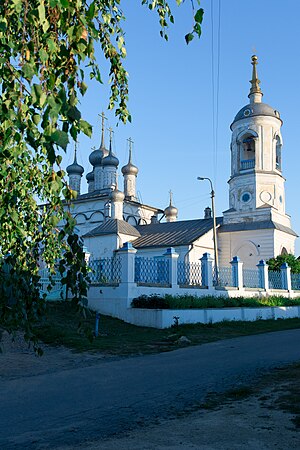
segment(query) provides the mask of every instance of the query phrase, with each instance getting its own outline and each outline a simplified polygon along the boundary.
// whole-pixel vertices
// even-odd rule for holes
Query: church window
[[[244,110],[244,116],[246,117],[250,116],[251,112],[252,111],[248,108],[249,109]]]
[[[281,171],[281,151],[282,145],[279,136],[276,136],[276,169]]]
[[[247,192],[246,192],[244,193],[243,193],[242,197],[242,201],[245,203],[249,202],[251,199],[251,194]]]

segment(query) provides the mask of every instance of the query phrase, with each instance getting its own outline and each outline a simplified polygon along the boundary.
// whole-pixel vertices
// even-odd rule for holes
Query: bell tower
[[[284,178],[282,174],[281,159],[282,138],[281,133],[282,122],[279,112],[261,101],[263,94],[260,87],[260,81],[257,75],[257,56],[252,56],[252,72],[251,87],[249,95],[250,103],[239,111],[231,125],[232,134],[231,147],[231,175],[229,181],[229,204],[230,210],[236,210],[224,214],[225,223],[227,218],[229,222],[235,221],[264,220],[274,217],[285,225],[289,226],[289,219],[285,213],[285,201]]]
[[[220,238],[230,231],[231,251],[225,258],[239,255],[239,251],[245,263],[248,254],[253,257],[250,266],[259,258],[267,259],[281,253],[281,246],[292,254],[294,250],[294,243],[296,234],[291,230],[290,218],[285,211],[285,192],[284,185],[285,179],[282,173],[281,153],[282,145],[281,129],[282,123],[279,112],[267,104],[262,102],[263,94],[261,90],[257,72],[258,57],[254,55],[251,59],[252,69],[252,77],[250,81],[249,103],[238,112],[230,126],[232,133],[231,146],[231,173],[229,181],[229,209],[223,213],[223,225],[220,230]],[[274,230],[282,231],[276,234]],[[239,250],[242,246],[244,251]]]

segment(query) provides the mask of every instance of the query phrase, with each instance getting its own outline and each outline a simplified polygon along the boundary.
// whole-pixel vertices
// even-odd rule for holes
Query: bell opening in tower
[[[255,166],[255,142],[253,137],[251,136],[245,136],[242,142],[241,151],[241,170],[253,169]]]

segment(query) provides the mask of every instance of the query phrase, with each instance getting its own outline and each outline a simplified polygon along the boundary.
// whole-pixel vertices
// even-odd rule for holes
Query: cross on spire
[[[173,195],[172,190],[169,190],[170,202],[170,206],[172,206],[173,199]]]
[[[112,154],[112,136],[114,132],[111,126],[109,129],[110,140],[109,149],[109,153]]]
[[[99,114],[99,117],[103,118],[102,119],[102,126],[101,139],[101,143],[100,148],[105,148],[104,136],[105,130],[105,120],[107,120],[107,118],[106,118],[104,113],[103,110],[101,114]]]
[[[75,141],[74,156],[74,163],[78,164],[77,163],[77,143],[78,145],[77,141]]]
[[[131,137],[130,136],[127,140],[129,144],[129,159],[128,163],[132,163],[132,144],[134,143]]]

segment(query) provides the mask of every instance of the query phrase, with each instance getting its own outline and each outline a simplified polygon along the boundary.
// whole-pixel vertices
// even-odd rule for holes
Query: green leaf
[[[92,135],[92,127],[89,123],[82,119],[81,119],[79,123],[80,130],[89,137],[93,136]]]
[[[194,36],[192,33],[189,33],[185,35],[185,39],[187,44],[193,40]]]
[[[194,17],[195,21],[198,23],[202,23],[203,19],[204,11],[201,7],[196,13]]]
[[[82,119],[81,118],[81,112],[75,106],[71,106],[68,111],[67,113],[67,117],[73,121]]]
[[[29,63],[25,63],[23,66],[23,72],[24,76],[27,80],[31,80],[35,74],[35,68],[34,64]]]
[[[52,141],[65,150],[66,150],[67,146],[69,142],[68,134],[65,132],[60,130],[56,130],[51,136]]]

